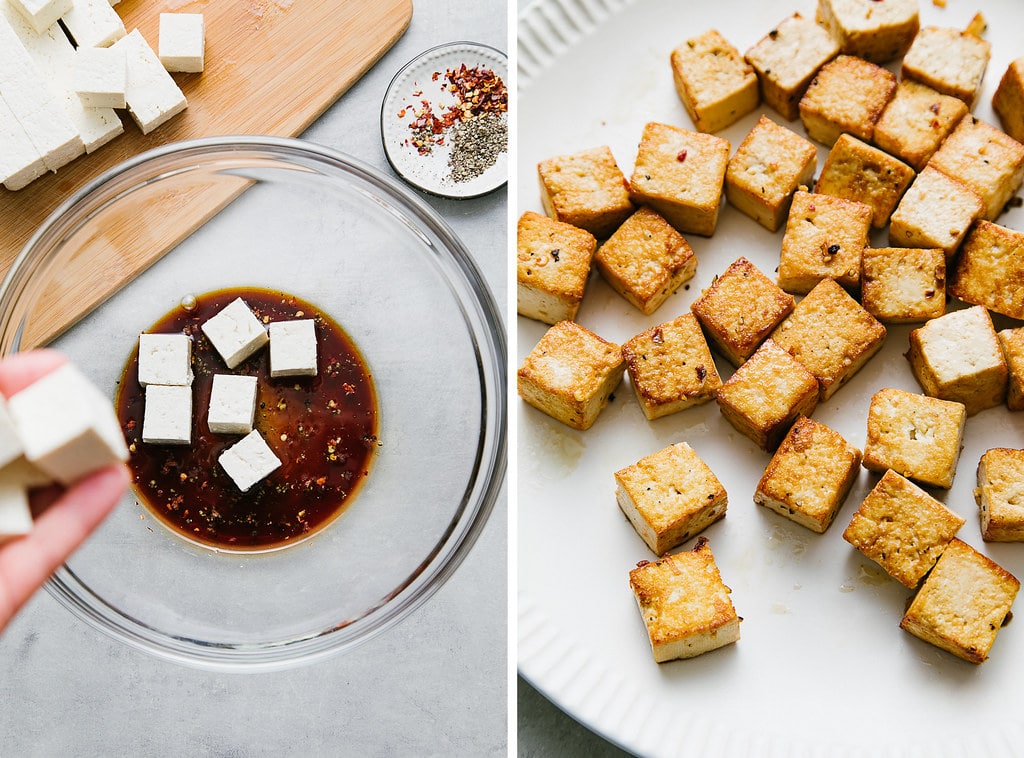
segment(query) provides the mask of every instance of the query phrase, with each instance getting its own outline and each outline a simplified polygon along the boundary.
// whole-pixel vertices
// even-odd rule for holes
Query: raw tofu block
[[[315,323],[313,319],[300,319],[287,321],[269,323],[270,355],[270,369],[272,377],[299,376],[315,376],[317,372],[317,347]]]
[[[83,374],[70,363],[41,378],[9,399],[8,407],[23,444],[26,458],[54,480],[66,485],[95,470],[111,463],[128,460],[128,452],[121,429],[110,400]]]
[[[142,438],[143,442],[151,444],[170,444],[183,445],[191,443],[192,420],[192,391],[189,385],[159,385],[151,384],[146,387]]]
[[[126,63],[123,50],[114,48],[87,48],[78,48],[73,85],[84,106],[92,107],[126,108],[125,92],[127,81]]]
[[[160,13],[158,52],[161,62],[168,71],[196,73],[203,71],[204,63],[205,29],[203,14],[181,13]]]
[[[257,430],[254,430],[223,452],[217,460],[242,492],[248,491],[251,487],[265,478],[282,464]]]
[[[10,5],[17,9],[38,33],[42,33],[54,24],[71,9],[74,0],[9,0]]]
[[[126,30],[119,15],[106,0],[72,0],[72,8],[62,16],[62,21],[78,48],[98,47],[105,48],[125,36]]]
[[[219,313],[204,323],[201,328],[222,357],[229,368],[234,368],[270,341],[267,331],[241,298],[236,298]]]
[[[147,134],[186,108],[187,104],[186,98],[139,31],[135,30],[113,44],[125,51],[127,70],[127,80],[126,99],[129,111],[143,134]]]
[[[19,190],[46,172],[46,167],[40,154],[7,104],[0,97],[0,143],[6,147],[0,151],[0,179],[8,190]]]
[[[210,431],[214,433],[247,434],[253,430],[257,393],[257,380],[256,376],[214,374],[207,419]]]
[[[3,471],[0,471],[0,544],[27,534],[31,531],[33,524],[27,489],[22,483],[5,475]]]
[[[191,366],[192,340],[184,334],[154,334],[142,333],[139,338],[139,363],[138,376],[140,385],[145,386],[150,384],[167,385],[191,385],[193,378]]]
[[[0,469],[18,458],[23,454],[23,447],[17,433],[15,425],[9,414],[6,401],[0,396]]]
[[[528,210],[520,218],[517,225],[517,309],[519,314],[552,325],[558,321],[574,319],[583,299],[596,246],[596,240],[590,232]]]

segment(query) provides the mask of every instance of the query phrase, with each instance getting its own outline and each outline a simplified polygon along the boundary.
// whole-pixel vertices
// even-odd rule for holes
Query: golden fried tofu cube
[[[1019,581],[1002,567],[961,540],[955,539],[948,545],[911,603],[900,624],[902,629],[925,641],[972,663],[980,664],[987,659],[999,630],[1006,620],[1020,586]]]
[[[1024,146],[995,127],[968,114],[963,118],[942,144],[929,161],[929,165],[962,182],[982,198],[985,208],[982,218],[993,220],[999,215],[1024,180]]]
[[[999,118],[1004,131],[1011,137],[1019,142],[1024,142],[1024,56],[1011,62],[1001,78],[993,98],[992,105]]]
[[[806,294],[824,279],[831,278],[843,286],[855,291],[859,288],[862,254],[869,241],[873,212],[866,204],[829,195],[813,194],[799,189],[794,195],[782,242],[778,275],[779,286],[787,292]]]
[[[878,321],[833,280],[824,279],[796,305],[793,312],[772,333],[771,340],[792,354],[819,381],[821,400],[827,400],[861,368],[880,349],[886,334],[886,328]]]
[[[609,147],[601,146],[572,154],[553,157],[537,164],[543,208],[546,214],[555,219],[586,230],[599,239],[607,237],[635,210],[630,200],[624,175],[619,168]]]
[[[728,141],[716,136],[687,130],[651,121],[644,128],[630,182],[630,196],[638,205],[648,205],[657,211],[680,232],[710,236],[716,228],[725,174],[731,147]]]
[[[901,78],[915,80],[927,85],[939,92],[960,99],[970,108],[975,104],[991,54],[991,46],[989,42],[970,32],[933,26],[922,27],[902,61]]]
[[[520,218],[517,225],[517,308],[520,315],[550,324],[575,318],[584,294],[597,241],[589,232],[528,210]]]
[[[625,366],[619,345],[607,341],[574,322],[562,321],[552,326],[525,359],[517,374],[518,393],[526,402],[555,419],[577,429],[585,430],[591,427],[622,378]]]
[[[735,47],[716,30],[712,29],[687,41],[671,52],[670,61],[677,93],[698,131],[709,133],[721,130],[756,108],[760,99],[757,76]]]
[[[980,219],[971,229],[964,241],[950,277],[949,286],[950,294],[968,303],[986,306],[989,310],[1017,319],[1024,319],[1024,233]]]
[[[864,555],[881,566],[891,577],[908,587],[915,589],[966,521],[905,477],[889,469],[862,502],[843,534],[843,538]]]
[[[688,443],[680,442],[668,446],[615,473],[616,497],[619,505],[640,536],[652,551],[659,556],[701,532],[711,524],[725,516],[727,507],[727,494],[720,481]]]
[[[708,346],[696,317],[689,312],[669,322],[651,328],[626,341],[622,347],[623,356],[639,403],[646,417],[650,420],[681,411],[690,407],[713,399],[722,383]]]
[[[798,104],[814,76],[823,65],[833,59],[839,52],[838,44],[823,27],[797,12],[782,21],[747,52],[745,58],[753,67],[758,77],[763,101],[790,122],[799,117]]]
[[[827,28],[838,41],[842,52],[878,63],[894,60],[904,55],[910,47],[920,27],[917,0],[829,0],[818,0],[816,15],[817,21]]]
[[[977,487],[974,493],[979,509],[982,536],[985,541],[1012,542],[1024,542],[1024,449],[994,448],[986,451],[981,457],[977,471]]]
[[[1007,408],[1012,411],[1024,410],[1024,327],[1000,330],[997,334],[1007,364],[1008,374],[1007,399]]]
[[[882,228],[889,222],[889,218],[916,173],[911,167],[884,152],[850,135],[844,134],[837,139],[827,157],[815,187],[816,192],[861,202],[872,208],[874,228]]]
[[[959,247],[971,226],[984,213],[984,205],[980,197],[967,186],[930,166],[926,166],[907,189],[890,219],[889,242],[893,246],[928,248],[941,248],[947,258],[951,258]]]
[[[944,251],[937,248],[865,248],[862,262],[861,303],[865,309],[884,324],[922,322],[944,315],[946,302],[946,264]]]
[[[1003,403],[1006,397],[1007,381],[1007,366],[990,315],[983,306],[975,306],[966,309],[954,311],[929,321],[910,333],[910,348],[907,354],[913,374],[927,395],[963,403],[969,416]]]
[[[597,250],[595,260],[598,269],[609,285],[645,315],[650,315],[685,282],[695,275],[698,260],[684,237],[658,213],[651,208],[641,207],[628,218]]]
[[[899,84],[892,99],[886,107],[875,127],[873,141],[880,148],[905,162],[917,171],[921,171],[942,142],[968,112],[968,106],[960,99],[940,93],[920,82],[904,79]]]
[[[849,133],[865,141],[871,140],[876,124],[895,91],[897,84],[896,76],[887,70],[865,60],[847,55],[841,55],[822,67],[809,86],[799,103],[800,117],[809,137],[827,146],[833,145],[841,133]]]
[[[740,432],[752,440],[762,449],[769,452],[775,450],[796,419],[802,415],[809,416],[818,403],[818,384],[814,377],[803,365],[769,338],[758,349],[720,388],[716,398],[722,415]]]
[[[890,469],[921,484],[949,489],[952,484],[960,454],[967,409],[962,403],[943,400],[894,388],[885,388],[872,395],[867,422],[867,438],[863,456],[863,467],[880,473]]]
[[[680,658],[691,658],[737,641],[740,636],[740,620],[730,598],[731,590],[724,583],[706,538],[700,537],[692,550],[670,555],[652,562],[642,561],[630,573],[630,583],[647,630],[655,661],[659,663]]]
[[[744,139],[728,163],[725,180],[725,193],[729,203],[771,231],[776,231],[787,216],[794,192],[801,186],[810,185],[817,163],[817,148],[802,137],[762,115],[755,126]]]
[[[712,283],[691,306],[691,310],[698,319],[710,341],[719,352],[734,365],[738,366],[748,359],[778,324],[794,309],[794,298],[780,288],[747,259],[741,256],[729,266],[724,273],[714,279]]]
[[[817,533],[823,533],[832,523],[860,470],[861,453],[836,432],[825,425],[806,417],[800,417],[791,428],[770,461],[754,493],[754,501]]]

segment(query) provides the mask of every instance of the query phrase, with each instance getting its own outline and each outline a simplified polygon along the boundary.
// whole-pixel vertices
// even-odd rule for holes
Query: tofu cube
[[[842,52],[881,64],[902,57],[910,47],[920,27],[918,0],[888,0],[881,2],[874,0],[818,0],[816,15],[817,21],[827,28],[838,42]]]
[[[972,663],[980,664],[987,659],[998,632],[1006,620],[1020,586],[1016,578],[996,563],[959,539],[954,539],[947,547],[910,605],[900,624],[902,629],[925,641]]]
[[[980,305],[962,310],[953,311],[933,320],[910,332],[910,348],[907,354],[913,374],[928,396],[963,403],[969,416],[1003,403],[1006,396],[1008,370],[989,312]]]
[[[315,322],[313,319],[296,319],[270,323],[268,327],[270,351],[270,372],[272,377],[303,376],[315,376],[318,371],[318,358]]]
[[[894,94],[897,84],[896,76],[887,70],[865,60],[847,55],[840,55],[822,67],[809,86],[799,103],[800,116],[809,138],[830,147],[842,133],[849,133],[865,141],[871,141],[877,122]]]
[[[1024,233],[980,219],[971,229],[964,241],[950,276],[949,293],[967,303],[984,306],[990,310],[1019,320],[1024,318]]]
[[[601,274],[611,287],[645,315],[653,314],[683,283],[694,277],[698,261],[686,239],[658,213],[650,208],[642,207],[627,219],[597,250],[594,261]]]
[[[631,199],[639,205],[647,205],[657,211],[680,232],[710,236],[716,228],[724,180],[730,152],[729,141],[713,135],[690,131],[665,124],[650,122],[644,128],[629,186]]]
[[[225,450],[218,458],[218,463],[233,481],[240,491],[246,492],[281,466],[281,462],[257,430],[253,430],[240,440]]]
[[[861,368],[880,348],[885,338],[886,328],[836,283],[830,279],[824,279],[796,305],[792,313],[776,328],[771,337],[777,345],[789,352],[815,376],[819,383],[821,400],[826,401]]]
[[[158,54],[160,61],[168,72],[202,73],[204,66],[205,32],[204,15],[195,13],[161,13],[159,21]]]
[[[778,272],[778,284],[784,291],[800,294],[808,293],[824,279],[832,279],[852,291],[859,290],[862,254],[869,241],[873,212],[869,205],[856,201],[798,190],[794,196],[788,217],[782,242]]]
[[[585,230],[600,240],[606,238],[635,210],[630,200],[626,181],[609,147],[601,146],[572,154],[554,157],[540,162],[538,168],[542,206],[549,217]]]
[[[676,90],[696,129],[701,132],[712,133],[725,128],[756,108],[760,100],[757,76],[735,47],[716,30],[710,30],[697,37],[690,39],[671,52],[670,59]]]
[[[811,81],[820,68],[839,54],[839,46],[826,29],[797,12],[782,21],[747,52],[745,58],[756,71],[763,101],[790,122],[799,117],[798,104]]]
[[[731,425],[767,452],[775,450],[794,422],[801,415],[809,416],[818,403],[819,392],[817,380],[801,363],[768,338],[749,359],[738,368],[719,390],[716,397],[721,413]]]
[[[891,245],[906,247],[927,248],[941,248],[947,258],[951,258],[961,244],[971,226],[984,213],[984,205],[980,197],[967,186],[930,166],[926,166],[910,185],[890,219],[889,240]]]
[[[147,444],[189,445],[192,439],[192,390],[190,386],[150,384],[146,386],[142,439]]]
[[[977,487],[974,492],[979,509],[981,531],[983,540],[993,542],[1024,542],[1024,449],[993,448],[986,451],[981,457],[977,471]]]
[[[42,34],[63,16],[70,11],[73,5],[73,0],[9,0],[11,4],[31,25],[37,33]]]
[[[8,409],[22,443],[25,457],[48,476],[66,486],[85,475],[108,464],[127,461],[128,453],[121,429],[110,400],[79,370],[71,364],[65,364],[9,398]]]
[[[123,51],[126,59],[127,77],[125,97],[129,112],[143,134],[149,133],[187,108],[187,101],[183,93],[163,66],[156,54],[136,28],[112,46]]]
[[[1024,410],[1024,327],[1019,328],[1005,329],[996,333],[1008,367],[1007,408],[1012,411]]]
[[[1024,142],[1024,56],[1011,62],[1001,78],[993,98],[992,105],[999,118],[1004,131],[1011,137],[1019,142]]]
[[[33,523],[28,494],[26,487],[16,479],[7,476],[5,470],[0,470],[0,545],[31,532]]]
[[[126,35],[126,30],[121,18],[107,0],[72,0],[72,8],[62,16],[61,21],[80,51],[83,48],[105,48]]]
[[[192,341],[186,334],[158,334],[142,333],[139,338],[138,377],[140,385],[144,387],[150,384],[169,385],[190,385],[194,377],[191,365],[191,357]]]
[[[257,380],[255,376],[221,374],[214,374],[208,409],[207,422],[209,430],[214,433],[235,434],[248,434],[253,429],[257,396]]]
[[[843,538],[864,555],[879,565],[894,579],[907,587],[915,588],[936,562],[943,551],[966,521],[909,480],[890,469],[883,476],[863,501],[844,532]]]
[[[619,345],[609,342],[574,322],[564,321],[552,326],[525,359],[517,374],[518,393],[526,402],[555,419],[573,428],[585,430],[591,427],[621,381],[625,365]]]
[[[973,107],[980,92],[982,82],[991,54],[991,46],[989,42],[970,32],[956,29],[928,26],[921,28],[902,61],[901,78],[915,80],[927,85],[939,92],[962,100],[969,108]]]
[[[746,258],[740,257],[718,276],[692,305],[691,310],[700,322],[711,344],[734,366],[738,366],[748,359],[773,330],[794,308],[794,297],[781,289]]]
[[[800,186],[810,185],[817,165],[817,147],[790,130],[777,124],[762,115],[755,126],[744,139],[728,163],[725,180],[725,193],[729,203],[771,231],[776,231],[786,218],[794,194]]]
[[[921,171],[942,142],[968,112],[968,106],[960,99],[942,94],[923,84],[909,79],[903,79],[899,84],[893,96],[875,126],[873,141],[879,148],[904,161],[917,171]]]
[[[615,473],[617,503],[651,551],[660,556],[694,536],[725,515],[727,507],[727,494],[720,481],[688,443],[681,442],[666,447]]]
[[[934,398],[893,388],[884,388],[873,395],[870,403],[867,424],[867,438],[863,456],[863,466],[871,471],[883,472],[890,469],[921,484],[949,489],[952,484],[961,449],[967,410],[962,403]]]
[[[596,239],[589,232],[528,210],[520,218],[517,225],[517,309],[519,314],[551,325],[563,320],[574,320],[584,295],[596,246]]]
[[[740,620],[730,598],[731,590],[725,585],[706,539],[701,537],[691,551],[674,554],[652,562],[642,561],[630,573],[630,583],[647,630],[655,661],[659,663],[680,658],[691,658],[737,641],[740,636]]]
[[[123,50],[114,48],[80,47],[75,56],[76,64],[73,76],[73,86],[84,106],[92,108],[100,107],[119,108],[126,108],[125,92],[127,84],[127,68]]]
[[[269,342],[269,336],[266,330],[243,299],[239,297],[232,301],[217,314],[202,324],[201,329],[224,360],[228,368],[234,368]]]
[[[862,263],[861,292],[861,305],[872,315],[884,324],[913,323],[926,321],[944,315],[946,302],[946,267],[944,250],[936,248],[869,248],[864,251]]]
[[[23,448],[14,422],[9,413],[6,400],[0,395],[0,470],[23,455]]]
[[[722,382],[696,317],[688,312],[669,322],[651,328],[633,337],[623,344],[622,353],[639,403],[646,417],[650,420],[681,411],[692,406],[713,400]]]
[[[753,501],[817,533],[824,533],[834,520],[860,470],[861,453],[834,430],[807,417],[800,417],[793,425],[771,459],[754,493]]]

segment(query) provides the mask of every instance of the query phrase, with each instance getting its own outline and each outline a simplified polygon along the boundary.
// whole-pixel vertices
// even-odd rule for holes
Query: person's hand
[[[4,627],[27,600],[88,536],[114,507],[127,487],[128,475],[125,465],[116,464],[99,470],[64,489],[55,486],[33,495],[32,508],[35,519],[32,532],[0,546],[0,630]],[[0,391],[7,398],[40,377],[61,366],[66,360],[61,354],[50,350],[38,350],[14,355],[0,362]]]

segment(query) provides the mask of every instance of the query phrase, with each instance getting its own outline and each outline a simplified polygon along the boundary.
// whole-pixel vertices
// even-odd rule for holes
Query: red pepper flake
[[[929,106],[929,110],[934,114],[938,114],[940,110],[940,104],[937,102]]]
[[[682,162],[686,160],[687,155],[687,151],[684,149],[679,152],[676,157],[677,161]]]

